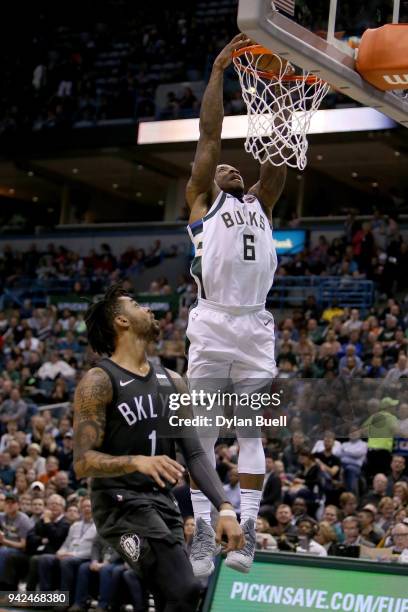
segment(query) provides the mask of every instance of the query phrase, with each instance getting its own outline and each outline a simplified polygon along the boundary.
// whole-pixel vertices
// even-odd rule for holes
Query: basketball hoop
[[[318,109],[322,100],[331,88],[328,84],[309,72],[294,68],[289,62],[260,45],[252,45],[233,52],[233,63],[239,77],[243,98],[246,104],[248,119],[248,130],[244,149],[262,164],[268,162],[278,166],[285,164],[294,168],[304,169],[307,161],[306,156],[308,147],[307,134],[312,116]]]

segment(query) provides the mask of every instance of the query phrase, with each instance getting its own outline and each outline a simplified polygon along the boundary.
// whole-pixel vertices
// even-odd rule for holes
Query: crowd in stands
[[[236,33],[237,0],[192,3],[182,0],[158,7],[154,4],[104,0],[98,3],[98,14],[95,18],[92,3],[80,3],[76,0],[73,4],[61,5],[57,11],[47,4],[43,10],[24,7],[26,27],[19,32],[19,3],[14,7],[15,15],[10,17],[10,28],[5,34],[1,73],[0,134],[13,135],[16,131],[62,129],[72,126],[89,127],[109,120],[149,118],[163,119],[198,116],[200,102],[188,87],[181,94],[181,83],[206,82],[215,55]],[[347,2],[342,3],[338,18],[338,28],[346,35],[360,35],[365,28],[390,20],[391,3],[379,1],[367,8]],[[328,8],[326,3],[307,0],[296,2],[296,20],[312,30],[327,30]],[[237,80],[232,70],[226,81],[225,102],[227,114],[240,114],[244,109]],[[332,107],[338,103],[354,104],[333,91],[323,103],[323,107]],[[156,93],[158,85],[175,84],[166,101],[159,101]],[[408,10],[407,2],[401,2],[401,21],[406,21]]]
[[[390,203],[387,216],[376,210],[370,220],[360,221],[352,214],[347,215],[342,235],[329,241],[323,234],[314,246],[304,248],[300,253],[281,256],[276,276],[341,276],[345,282],[349,279],[365,279],[374,281],[379,295],[390,296],[407,288],[407,278],[404,272],[408,261],[408,243],[401,231],[398,221],[398,214],[405,209],[405,199],[401,197]],[[27,251],[14,250],[10,244],[5,244],[0,252],[0,284],[10,288],[24,286],[25,281],[35,279],[39,281],[62,281],[68,284],[75,295],[94,294],[103,290],[107,282],[125,280],[137,288],[138,280],[145,270],[159,265],[164,259],[187,254],[179,244],[164,247],[160,240],[155,240],[149,248],[139,248],[135,237],[135,245],[116,256],[108,244],[101,244],[99,249],[92,249],[85,257],[68,248],[51,243],[41,252],[34,243]],[[295,219],[289,223],[289,227],[298,228],[300,220]],[[171,293],[172,289],[165,283],[160,293]]]
[[[161,108],[156,108],[156,90],[158,85],[205,80],[215,55],[236,31],[235,20],[238,0],[224,0],[212,11],[207,11],[206,3],[193,3],[182,0],[158,7],[146,4],[104,0],[98,4],[98,14],[96,18],[92,4],[75,2],[56,11],[52,9],[31,11],[22,37],[5,46],[4,69],[2,73],[2,97],[0,107],[0,135],[5,132],[12,133],[19,129],[45,130],[75,126],[91,126],[100,121],[160,116]],[[177,102],[177,111],[196,116],[199,105],[185,92]],[[11,66],[21,66],[18,78]],[[10,34],[15,35],[14,28],[10,28]]]

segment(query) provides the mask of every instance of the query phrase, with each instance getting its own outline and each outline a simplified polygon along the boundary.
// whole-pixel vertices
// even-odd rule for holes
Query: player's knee
[[[262,444],[261,438],[257,437],[251,438],[247,438],[239,437],[239,446],[238,469],[239,473],[248,474],[263,474],[265,471],[265,456]]]

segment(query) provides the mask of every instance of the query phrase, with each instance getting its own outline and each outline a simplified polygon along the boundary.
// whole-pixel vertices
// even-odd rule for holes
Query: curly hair
[[[103,298],[91,304],[86,311],[84,319],[86,324],[88,341],[93,350],[100,355],[105,354],[109,356],[115,351],[116,333],[114,326],[114,319],[121,312],[121,307],[119,298],[125,296],[130,296],[120,283],[114,285],[108,289]]]

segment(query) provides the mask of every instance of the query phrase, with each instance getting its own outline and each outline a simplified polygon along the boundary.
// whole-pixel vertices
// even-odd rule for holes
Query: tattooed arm
[[[140,455],[113,456],[99,451],[103,444],[106,421],[106,409],[112,400],[112,387],[109,377],[105,371],[100,368],[93,368],[83,377],[76,390],[74,401],[74,467],[77,478],[96,477],[117,477],[134,472],[139,472],[151,477],[161,486],[166,486],[161,477],[171,482],[175,482],[184,469],[178,463],[165,456],[148,457]]]

